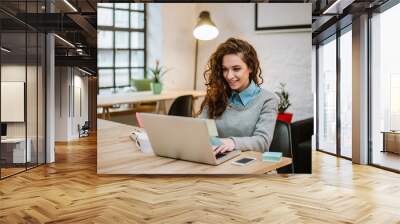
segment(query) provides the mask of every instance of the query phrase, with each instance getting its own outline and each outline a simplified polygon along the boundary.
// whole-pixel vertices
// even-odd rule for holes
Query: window
[[[341,34],[340,39],[340,137],[340,145],[341,143],[340,149],[341,155],[348,158],[352,158],[352,35],[351,26],[349,26],[347,31]]]
[[[146,8],[144,3],[98,3],[98,46],[99,94],[110,92],[116,92],[123,88],[131,88],[131,79],[141,79],[145,78],[146,58],[146,26],[145,22],[146,14]]]
[[[400,44],[398,40],[400,39],[400,33],[398,28],[398,22],[400,19],[400,3],[382,12],[374,14],[371,20],[371,30],[372,52],[371,57],[372,61],[371,66],[372,67],[370,85],[371,85],[370,112],[370,116],[371,123],[370,127],[371,137],[371,162],[372,164],[400,171],[400,158],[399,154],[400,150],[400,102],[399,98],[400,94],[400,65],[399,60]]]
[[[318,140],[318,146],[321,150],[336,154],[336,129],[336,92],[336,76],[337,78],[336,71],[336,35],[331,40],[327,40],[326,43],[320,44],[318,50],[318,82],[318,90],[319,106],[318,111],[319,115]]]
[[[317,149],[321,151],[330,153],[346,159],[351,159],[352,155],[352,63],[352,25],[349,24],[328,38],[320,42],[317,46],[317,65],[318,69],[317,86],[318,91],[317,96],[317,109],[318,113],[317,118],[318,122],[317,137]]]

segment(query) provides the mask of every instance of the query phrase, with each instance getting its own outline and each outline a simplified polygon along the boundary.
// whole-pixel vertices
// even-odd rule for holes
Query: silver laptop
[[[141,120],[147,133],[154,152],[156,155],[166,157],[214,165],[220,164],[240,154],[240,150],[235,150],[231,152],[215,155],[211,144],[206,121],[204,119],[175,116],[144,113],[140,113]]]

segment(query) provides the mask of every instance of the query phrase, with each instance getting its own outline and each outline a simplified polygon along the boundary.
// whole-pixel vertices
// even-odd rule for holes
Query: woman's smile
[[[224,77],[231,89],[235,91],[240,92],[246,88],[249,84],[250,82],[249,80],[250,70],[239,54],[228,54],[224,56],[223,57],[223,73]]]
[[[231,88],[236,86],[239,82],[238,80],[229,80],[228,83],[229,84]]]

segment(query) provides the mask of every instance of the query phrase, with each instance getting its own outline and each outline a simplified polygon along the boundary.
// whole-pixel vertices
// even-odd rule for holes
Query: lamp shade
[[[217,28],[210,18],[210,13],[207,11],[202,11],[199,16],[198,21],[193,31],[193,34],[196,39],[203,40],[209,40],[213,39],[218,36],[219,32]]]

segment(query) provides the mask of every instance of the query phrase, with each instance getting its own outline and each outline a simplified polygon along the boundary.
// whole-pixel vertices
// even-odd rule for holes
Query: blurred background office
[[[128,92],[145,90],[150,91],[149,87],[143,87],[143,81],[139,79],[152,79],[154,75],[145,68],[154,68],[157,61],[168,70],[162,79],[163,91],[187,91],[192,90],[201,91],[205,90],[203,73],[208,59],[217,46],[230,37],[241,38],[248,41],[256,48],[261,64],[264,80],[262,87],[274,91],[279,91],[280,83],[285,83],[292,105],[288,110],[293,116],[293,121],[313,117],[313,96],[311,66],[311,4],[264,4],[244,3],[237,4],[211,3],[163,4],[153,3],[149,4],[123,3],[98,3],[98,56],[99,78],[99,99],[106,98],[106,95],[123,95]],[[210,40],[197,40],[193,33],[202,11],[209,12],[210,18],[218,31],[218,35]],[[147,110],[143,107],[124,105],[114,105],[111,109],[111,120],[129,123],[132,117],[130,112],[125,112],[130,109],[134,111]],[[196,112],[201,101],[201,96],[193,105]],[[169,100],[166,104],[166,111],[173,100]],[[151,107],[146,111],[155,111]],[[99,107],[99,114],[103,112]],[[256,29],[256,20],[258,24]]]
[[[0,61],[1,71],[0,75],[1,87],[1,128],[0,161],[0,178],[4,178],[30,169],[46,163],[55,162],[55,142],[64,143],[78,139],[90,131],[95,132],[97,80],[95,76],[97,71],[96,54],[96,4],[89,1],[73,5],[66,1],[56,1],[40,0],[36,1],[18,0],[1,0],[0,5],[0,40],[1,54]]]

